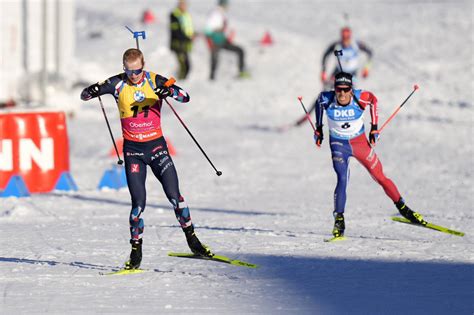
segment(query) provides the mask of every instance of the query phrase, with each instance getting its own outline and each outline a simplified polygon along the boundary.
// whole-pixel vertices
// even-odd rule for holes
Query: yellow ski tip
[[[146,271],[143,269],[120,269],[120,270],[112,272],[102,274],[105,275],[113,276],[116,275],[122,275],[133,274],[142,273]]]
[[[324,242],[333,242],[342,241],[348,239],[344,236],[340,236],[338,237],[333,237],[329,239],[324,239]]]

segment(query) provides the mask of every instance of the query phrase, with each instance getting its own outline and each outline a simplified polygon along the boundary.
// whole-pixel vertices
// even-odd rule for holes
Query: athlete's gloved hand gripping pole
[[[215,171],[217,176],[221,176],[222,172],[216,169],[216,168],[205,152],[200,145],[188,128],[184,122],[173,107],[167,100],[166,97],[170,96],[169,89],[176,81],[172,76],[169,80],[164,83],[164,88],[157,88],[157,95],[167,103],[177,118],[183,126],[195,143],[201,151]],[[159,96],[162,95],[163,97]]]
[[[116,154],[118,159],[117,164],[121,165],[123,164],[123,160],[120,157],[115,140],[107,117],[103,103],[101,99],[100,95],[97,94],[104,117],[107,124],[108,129],[113,143]]]
[[[120,157],[110,126],[105,110],[103,103],[99,94],[100,92],[100,88],[98,83],[95,83],[84,90],[81,95],[81,99],[86,100],[90,100],[91,98],[98,97],[101,108],[111,137],[115,150],[118,159],[117,164],[122,165],[123,161]]]

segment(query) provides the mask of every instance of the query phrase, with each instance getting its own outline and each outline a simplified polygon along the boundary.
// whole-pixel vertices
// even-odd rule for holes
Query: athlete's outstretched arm
[[[115,90],[115,85],[120,81],[121,81],[120,75],[116,75],[116,76],[111,77],[104,81],[93,84],[83,90],[81,94],[81,100],[86,101],[87,101],[98,96],[100,96],[106,94],[114,94]]]
[[[328,102],[327,98],[324,96],[325,94],[323,91],[318,97],[314,105],[315,109],[316,121],[315,126],[316,124],[316,129],[314,133],[314,137],[315,143],[318,147],[321,147],[322,142],[324,138],[324,133],[322,128],[323,126],[322,122],[324,109],[324,105]]]

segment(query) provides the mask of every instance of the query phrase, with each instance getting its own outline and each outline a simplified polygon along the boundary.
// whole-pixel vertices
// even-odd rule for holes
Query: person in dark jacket
[[[187,10],[187,4],[186,0],[179,0],[176,8],[170,13],[170,48],[176,55],[179,66],[178,74],[177,75],[178,79],[186,79],[190,71],[191,66],[189,55],[192,49],[193,44],[194,32],[192,20],[191,16]]]

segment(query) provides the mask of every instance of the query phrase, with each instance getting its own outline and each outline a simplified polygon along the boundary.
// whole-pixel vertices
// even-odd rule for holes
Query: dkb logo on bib
[[[335,110],[334,112],[334,116],[337,117],[352,117],[356,114],[355,113],[353,109],[349,109],[347,110]]]

